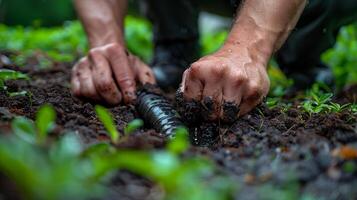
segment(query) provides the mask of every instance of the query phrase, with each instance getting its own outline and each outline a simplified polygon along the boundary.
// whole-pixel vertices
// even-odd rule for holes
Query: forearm
[[[273,53],[280,48],[285,41],[291,31],[295,26],[306,4],[306,0],[245,0],[242,4],[237,16],[236,20],[228,37],[226,44],[229,48],[233,48],[236,46],[243,46],[248,48],[250,54],[254,54],[260,57],[256,58],[267,62]]]
[[[88,39],[90,47],[96,47],[101,46],[112,43],[119,43],[124,45],[124,33],[123,29],[127,6],[127,0],[74,0],[76,9],[79,17],[82,23],[87,34]]]

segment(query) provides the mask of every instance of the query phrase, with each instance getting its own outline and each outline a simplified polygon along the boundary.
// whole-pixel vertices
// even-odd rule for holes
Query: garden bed
[[[286,199],[306,197],[316,197],[324,199],[357,199],[357,115],[347,108],[337,112],[308,113],[300,107],[302,99],[295,99],[282,99],[283,102],[291,102],[291,106],[279,103],[273,107],[262,104],[252,112],[230,125],[219,125],[220,132],[218,138],[204,147],[193,146],[183,155],[188,157],[199,155],[213,160],[220,174],[224,174],[232,179],[233,189],[231,193],[234,199]],[[97,118],[92,104],[73,98],[70,92],[70,72],[71,64],[56,63],[49,69],[37,69],[36,64],[29,61],[25,67],[3,66],[6,68],[20,71],[30,76],[31,81],[19,80],[6,82],[9,91],[27,91],[29,95],[10,97],[4,92],[0,92],[0,133],[7,134],[11,132],[10,121],[15,116],[24,116],[34,120],[40,106],[46,103],[53,105],[57,114],[56,127],[55,132],[59,138],[63,132],[70,130],[80,136],[82,142],[88,145],[102,141],[110,141],[102,124]],[[156,199],[162,197],[163,190],[151,181],[124,170],[117,173],[109,184],[110,192],[105,198],[128,199]],[[147,127],[138,130],[116,146],[121,149],[141,149],[146,150],[163,148],[166,142],[164,136]],[[110,109],[114,117],[118,129],[121,133],[128,122],[140,117],[133,106],[119,106]],[[9,198],[13,198],[17,187],[12,184],[3,176],[0,180],[0,193]],[[357,92],[352,85],[349,90],[341,93],[336,100],[341,104],[352,103],[356,100]],[[174,92],[165,94],[173,103]]]

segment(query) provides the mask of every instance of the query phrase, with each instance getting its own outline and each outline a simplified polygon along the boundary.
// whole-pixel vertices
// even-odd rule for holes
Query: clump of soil
[[[357,171],[348,171],[345,166],[347,162],[357,164],[357,157],[346,157],[343,150],[346,146],[353,150],[357,150],[357,117],[348,111],[338,113],[307,115],[295,106],[286,111],[282,108],[269,109],[263,104],[250,113],[230,124],[202,122],[201,118],[196,115],[201,109],[199,103],[178,101],[177,105],[179,110],[184,113],[183,118],[190,122],[190,127],[193,143],[202,147],[192,147],[187,155],[204,155],[214,160],[221,169],[233,179],[239,189],[235,191],[235,199],[251,199],[272,198],[277,194],[312,195],[326,199],[357,199],[357,194],[354,190],[357,186]],[[57,114],[58,133],[68,130],[77,131],[85,143],[92,143],[104,140],[108,140],[103,127],[96,117],[92,104],[72,97],[70,90],[70,64],[57,63],[50,69],[40,70],[34,65],[30,65],[20,68],[9,66],[5,67],[25,72],[31,77],[32,81],[10,81],[6,83],[10,91],[26,90],[32,94],[31,96],[8,97],[4,92],[0,92],[0,132],[10,132],[9,122],[14,115],[24,116],[34,119],[37,110],[43,103],[50,103],[55,107]],[[115,196],[122,199],[150,199],[157,190],[151,182],[127,172],[121,171],[115,178],[110,186],[113,192],[108,198]],[[123,148],[160,148],[164,146],[164,136],[147,127],[129,137],[125,144],[121,144]],[[130,121],[139,116],[133,106],[118,106],[110,109],[114,116],[118,130],[122,132],[125,125]],[[355,96],[348,92],[348,97],[338,96],[345,103]],[[232,110],[227,103],[227,111],[235,114],[236,110]],[[172,93],[165,96],[172,97]]]

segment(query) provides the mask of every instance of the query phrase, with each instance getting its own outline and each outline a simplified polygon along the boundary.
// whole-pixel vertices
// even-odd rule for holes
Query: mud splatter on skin
[[[185,124],[194,125],[198,124],[198,123],[203,120],[200,119],[200,115],[197,114],[201,112],[201,106],[199,102],[193,100],[189,101],[185,101],[183,95],[182,91],[178,90],[176,93],[176,108],[181,116]]]
[[[204,97],[203,101],[202,102],[202,106],[201,115],[204,121],[210,121],[213,117],[215,114],[216,110],[214,104],[213,98],[211,97]]]
[[[238,105],[233,102],[224,102],[222,107],[223,113],[223,119],[222,117],[223,122],[228,123],[232,123],[238,119],[238,115],[240,110]]]

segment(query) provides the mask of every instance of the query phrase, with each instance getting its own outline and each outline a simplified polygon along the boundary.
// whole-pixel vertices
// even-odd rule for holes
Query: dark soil
[[[314,115],[310,116],[294,106],[286,111],[282,108],[269,109],[263,104],[249,114],[237,120],[231,125],[201,123],[192,113],[196,113],[197,105],[192,102],[184,107],[187,114],[186,118],[197,124],[191,128],[193,143],[204,147],[192,147],[187,155],[203,155],[211,157],[224,172],[233,179],[238,188],[235,193],[235,199],[256,199],[273,198],[277,191],[287,195],[295,194],[315,196],[324,199],[357,199],[357,170],[351,171],[344,170],[345,162],[354,163],[357,167],[357,158],[345,158],[339,148],[348,146],[357,151],[357,117],[346,111],[339,113]],[[7,85],[10,91],[26,90],[32,94],[31,98],[27,96],[21,97],[8,97],[4,92],[0,93],[0,132],[5,133],[10,131],[9,122],[14,115],[22,115],[33,119],[38,108],[45,103],[50,103],[55,107],[57,114],[57,127],[56,132],[61,133],[67,130],[77,131],[85,143],[93,143],[108,139],[103,127],[96,117],[92,104],[73,98],[69,90],[70,64],[63,64],[57,63],[51,69],[37,70],[36,65],[30,65],[20,68],[7,66],[7,68],[18,70],[29,74],[31,81],[8,81]],[[160,190],[149,181],[122,170],[113,180],[110,186],[112,193],[108,195],[117,199],[156,199]],[[138,131],[129,138],[122,146],[128,148],[161,148],[164,144],[164,136],[147,127],[146,129]],[[116,121],[118,130],[122,130],[126,123],[139,116],[134,107],[126,106],[119,106],[111,109]],[[344,103],[350,101],[351,91],[338,97]],[[6,189],[3,181],[0,181],[0,194]],[[174,94],[167,94],[168,99],[173,99]]]

